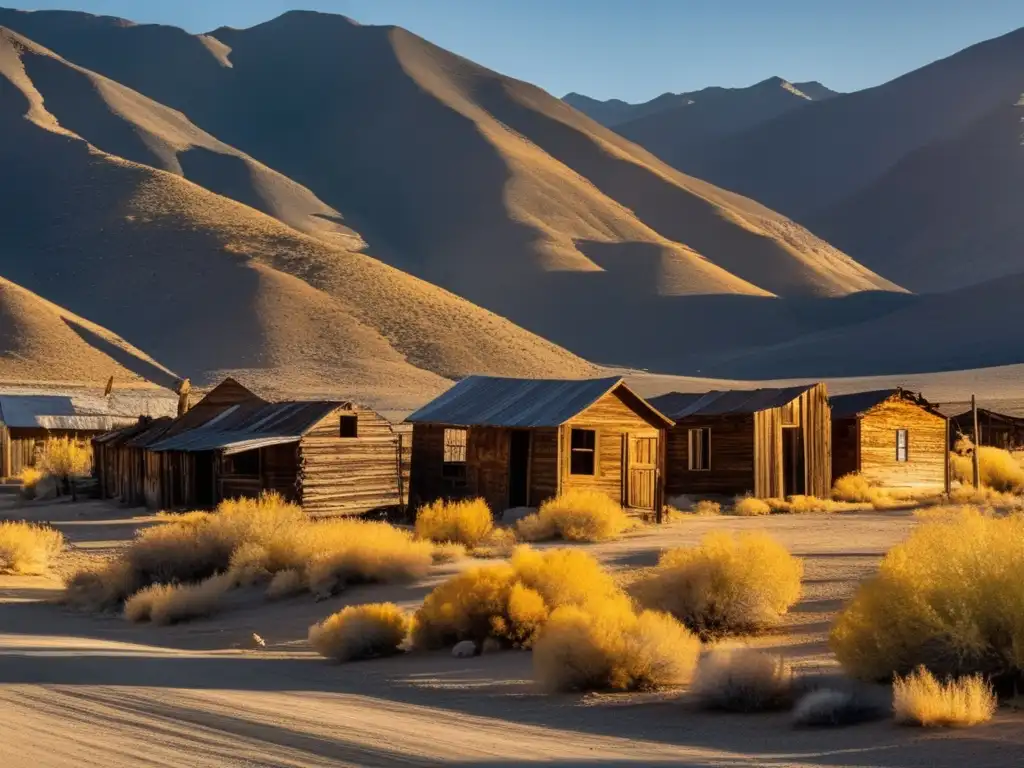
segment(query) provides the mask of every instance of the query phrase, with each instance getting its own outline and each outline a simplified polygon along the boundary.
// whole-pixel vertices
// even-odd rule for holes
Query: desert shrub
[[[413,645],[423,648],[436,648],[470,639],[479,645],[488,637],[516,646],[530,646],[553,609],[566,605],[587,607],[607,603],[629,604],[629,600],[612,578],[591,555],[577,550],[557,549],[540,552],[521,545],[514,553],[510,562],[470,569],[448,579],[429,593],[414,618]]]
[[[121,607],[126,598],[138,591],[143,585],[139,583],[137,575],[125,560],[118,558],[111,558],[92,562],[74,572],[65,580],[63,602],[70,607],[85,611],[94,612],[113,611]]]
[[[850,689],[830,688],[820,688],[808,692],[798,699],[793,709],[793,723],[798,726],[815,727],[835,727],[855,724],[885,717],[888,711],[862,692]]]
[[[956,679],[939,680],[922,666],[906,677],[896,677],[893,687],[893,708],[897,722],[926,727],[971,726],[990,720],[995,713],[997,702],[994,691],[981,675],[973,675]]]
[[[740,516],[756,516],[769,515],[772,511],[771,506],[764,500],[749,495],[741,497],[737,497],[732,508],[732,514]]]
[[[44,473],[34,467],[24,467],[16,478],[21,481],[22,486],[20,492],[21,498],[28,500],[35,499],[37,491],[37,486],[41,480],[45,477]]]
[[[232,577],[227,574],[219,574],[197,583],[177,584],[154,584],[134,594],[126,601],[124,612],[127,619],[134,622],[149,621],[157,625],[166,625],[210,615],[217,612],[220,602],[224,595],[233,585]]]
[[[1003,449],[990,446],[981,446],[976,449],[978,453],[981,484],[997,491],[1019,493],[1024,492],[1024,469],[1011,453]],[[967,485],[973,485],[973,460],[969,454],[955,452],[950,454],[951,467],[954,478]]]
[[[444,564],[456,562],[466,557],[467,553],[466,545],[450,542],[437,543],[432,549],[432,561],[436,564]]]
[[[951,503],[969,505],[977,505],[999,510],[1019,510],[1024,509],[1024,497],[1018,493],[999,491],[984,485],[976,489],[971,485],[959,485],[951,489],[948,499]]]
[[[41,449],[37,463],[42,472],[55,478],[65,478],[90,474],[92,467],[92,452],[89,445],[69,437],[56,437],[45,440]]]
[[[178,516],[164,516],[165,523],[142,531],[118,557],[118,563],[84,575],[68,590],[68,602],[105,604],[119,595],[120,600],[151,585],[195,584],[218,574],[227,574],[232,584],[252,584],[269,580],[268,595],[281,597],[300,583],[317,594],[329,593],[351,582],[395,582],[424,576],[432,564],[433,543],[415,540],[410,532],[382,523],[348,519],[312,521],[299,508],[272,494],[260,498],[223,502],[214,513],[196,512]],[[110,585],[96,583],[109,578]],[[289,575],[276,578],[283,571]]]
[[[438,542],[460,543],[468,547],[473,547],[485,540],[494,527],[492,514],[484,499],[449,501],[441,499],[418,509],[415,526],[416,535],[420,538]]]
[[[700,500],[693,505],[692,510],[692,514],[699,516],[715,516],[721,514],[721,504],[717,502],[709,500]]]
[[[907,540],[890,550],[882,561],[877,576],[862,584],[855,596],[836,619],[829,641],[843,667],[859,678],[884,680],[896,675],[905,675],[921,664],[940,676],[961,676],[974,673],[1007,680],[1019,678],[1024,668],[1024,533],[1024,515],[987,516],[975,510],[965,510],[946,519],[939,518],[919,525]]]
[[[4,521],[0,523],[0,573],[29,574],[47,574],[53,561],[64,548],[64,539],[60,531],[47,527],[23,522]]]
[[[791,704],[793,696],[793,673],[784,658],[751,648],[724,648],[713,650],[700,659],[691,689],[698,702],[705,708],[730,711],[751,712],[785,708]]]
[[[411,623],[409,616],[393,603],[375,603],[347,607],[310,627],[308,637],[310,644],[316,652],[325,657],[344,662],[379,657],[398,653],[409,632]]]
[[[772,499],[766,500],[774,514],[798,514],[843,512],[869,510],[873,504],[865,503],[845,502],[804,495],[792,495],[784,499]]]
[[[280,599],[296,595],[305,591],[307,586],[305,578],[301,570],[295,569],[287,569],[276,572],[271,578],[266,589],[266,596],[270,599]]]
[[[714,532],[707,535],[698,546],[673,549],[663,553],[656,568],[636,585],[636,592],[641,602],[648,607],[669,612],[694,631],[705,637],[723,634],[756,631],[775,623],[798,599],[801,592],[802,562],[769,536],[758,531],[736,535],[723,532]]]
[[[541,632],[533,648],[534,677],[545,688],[552,691],[617,690],[647,690],[689,682],[700,651],[700,640],[668,614],[651,611],[635,614],[628,603],[612,602],[586,609],[574,606],[564,606],[555,610]]]
[[[601,492],[585,490],[571,490],[543,503],[537,513],[521,519],[516,526],[521,538],[526,541],[538,541],[558,537],[571,541],[601,541],[616,538],[633,524],[620,505]]]
[[[518,538],[515,531],[511,528],[495,527],[485,539],[471,550],[470,554],[474,557],[481,558],[506,558],[510,556],[518,544]]]
[[[850,473],[842,476],[835,481],[832,491],[832,498],[838,501],[853,502],[872,502],[876,489],[866,479],[858,473]]]

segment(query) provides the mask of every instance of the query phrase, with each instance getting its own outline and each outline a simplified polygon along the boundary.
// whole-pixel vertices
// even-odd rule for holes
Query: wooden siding
[[[530,506],[539,506],[544,500],[558,495],[559,479],[559,430],[554,428],[532,430],[531,443],[529,502]]]
[[[48,430],[40,428],[10,428],[0,423],[0,479],[17,477],[24,469],[36,466],[40,450],[47,439],[52,438],[68,437],[87,444],[94,437],[103,433],[99,431]]]
[[[943,488],[945,483],[947,452],[946,419],[910,402],[893,399],[881,403],[863,414],[860,420],[860,472],[869,481],[887,487],[918,487]],[[898,429],[908,429],[908,450],[906,463],[896,461],[896,433]]]
[[[352,407],[334,411],[309,430],[298,445],[298,497],[303,509],[313,516],[356,515],[371,511],[404,506],[406,501],[400,439],[386,419],[371,410]],[[340,438],[340,419],[341,415],[357,415],[357,437]]]
[[[666,492],[671,496],[687,494],[700,495],[736,495],[754,491],[754,419],[749,413],[714,417],[701,416],[682,419],[669,432],[667,440],[667,465]],[[689,469],[689,430],[695,428],[710,429],[710,469],[703,471]]]

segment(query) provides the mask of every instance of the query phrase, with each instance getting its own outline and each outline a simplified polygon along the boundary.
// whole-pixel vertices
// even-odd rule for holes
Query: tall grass
[[[64,536],[58,531],[51,528],[23,522],[3,521],[0,525],[0,573],[4,573],[42,575],[48,573],[53,562],[64,548]]]
[[[113,607],[137,591],[156,585],[196,584],[219,574],[230,574],[232,583],[270,583],[271,596],[279,597],[300,583],[304,589],[325,595],[354,582],[392,582],[414,579],[425,575],[432,563],[433,544],[415,540],[410,533],[383,523],[346,519],[311,521],[299,508],[270,493],[258,499],[224,502],[213,513],[195,512],[180,516],[164,516],[165,523],[145,530],[111,562],[98,569],[74,575],[67,585],[66,599],[74,605]]]
[[[975,725],[990,720],[995,713],[997,702],[994,691],[981,675],[973,675],[956,679],[939,680],[922,666],[907,676],[895,679],[893,689],[894,697],[893,706],[897,722],[926,727],[963,727]]]
[[[543,503],[537,513],[521,519],[517,525],[519,536],[526,541],[539,541],[556,538],[572,541],[600,541],[617,538],[633,524],[620,505],[605,494],[597,491],[581,490],[571,490]]]
[[[540,552],[522,545],[515,550],[510,562],[473,568],[454,576],[434,589],[425,599],[414,620],[413,643],[418,648],[436,648],[469,639],[479,644],[489,637],[512,646],[531,646],[553,610],[568,605],[586,608],[611,603],[629,606],[629,600],[613,579],[592,556],[579,550],[557,549]]]
[[[857,677],[882,680],[909,673],[920,664],[942,677],[979,673],[991,678],[1015,681],[1024,673],[1024,515],[991,516],[970,508],[918,526],[907,540],[890,550],[882,561],[877,576],[862,584],[848,606],[839,614],[831,632],[830,645],[845,668]]]
[[[455,543],[470,547],[475,547],[488,538],[494,527],[492,514],[484,499],[477,499],[450,501],[439,499],[419,509],[416,518],[415,528],[417,537],[440,543]]]
[[[673,549],[663,553],[655,569],[633,587],[639,600],[648,607],[669,612],[692,630],[705,637],[731,633],[755,632],[774,624],[800,598],[803,569],[802,561],[794,557],[781,545],[764,533],[752,532],[735,535],[723,532],[713,532],[704,537],[698,546]]]

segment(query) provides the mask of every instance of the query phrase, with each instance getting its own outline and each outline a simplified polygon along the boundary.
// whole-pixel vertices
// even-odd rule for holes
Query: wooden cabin
[[[978,418],[979,444],[983,446],[990,446],[1012,451],[1024,450],[1024,418],[1007,413],[979,407],[977,411]],[[971,438],[973,434],[973,415],[971,409],[963,410],[958,407],[950,417],[950,449],[954,449],[956,440],[962,436]]]
[[[664,436],[672,422],[627,387],[620,377],[594,380],[544,380],[470,376],[406,419],[413,425],[410,501],[414,507],[441,498],[483,498],[497,515],[509,508],[538,506],[545,500],[572,489],[599,490],[627,508],[643,513],[660,511],[663,498]]]
[[[821,383],[785,388],[687,393],[674,392],[650,399],[650,404],[675,421],[667,440],[666,491],[670,496],[685,495],[694,497],[751,495],[761,498],[780,498],[792,495],[828,496],[831,486],[831,416],[825,385]]]
[[[86,443],[94,437],[136,423],[141,416],[149,414],[165,414],[173,409],[173,401],[169,393],[161,397],[159,392],[147,393],[115,393],[107,396],[97,392],[83,390],[57,394],[53,392],[0,393],[0,480],[16,477],[25,469],[35,466],[43,443],[50,438],[68,437]]]
[[[156,507],[160,506],[160,486],[151,482],[159,476],[159,469],[151,467],[154,461],[159,461],[159,454],[151,454],[148,450],[149,445],[163,437],[174,422],[172,417],[155,418],[143,417],[137,424],[93,438],[94,472],[98,482],[99,492],[102,498],[115,499],[128,506],[141,506]]]
[[[151,460],[146,471],[159,474],[159,502],[155,506],[167,509],[207,509],[226,499],[257,496],[271,490],[296,503],[313,516],[350,515],[405,506],[407,474],[402,464],[402,441],[381,415],[347,402],[321,401],[268,403],[259,398],[244,397],[190,428],[178,429],[178,423],[145,449]],[[194,411],[189,411],[178,421],[187,421]]]
[[[833,481],[847,474],[858,473],[874,485],[889,488],[917,488],[948,489],[948,420],[920,395],[897,388],[835,396],[831,398],[832,418]]]

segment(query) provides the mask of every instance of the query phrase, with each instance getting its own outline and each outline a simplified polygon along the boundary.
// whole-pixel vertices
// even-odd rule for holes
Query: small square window
[[[467,444],[468,434],[466,429],[454,428],[445,428],[444,433],[442,475],[444,479],[452,481],[456,485],[465,484],[467,473]]]
[[[907,429],[898,429],[896,432],[896,458],[897,462],[908,462],[908,440],[909,438]]]
[[[343,438],[356,438],[358,435],[358,417],[355,415],[342,415],[340,418],[340,429],[339,436]]]
[[[572,429],[570,439],[570,475],[587,475],[592,476],[596,474],[596,434],[595,430],[579,429]]]
[[[695,428],[688,430],[688,465],[690,471],[710,471],[710,428]]]

